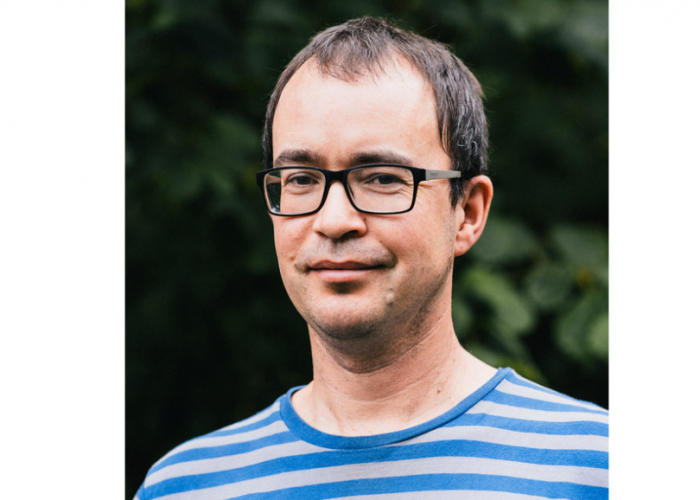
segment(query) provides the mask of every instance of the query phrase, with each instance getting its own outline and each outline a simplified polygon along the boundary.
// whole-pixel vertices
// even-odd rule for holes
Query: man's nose
[[[344,187],[340,181],[333,181],[330,186],[326,200],[320,211],[315,215],[314,226],[315,231],[331,239],[340,239],[353,233],[357,236],[365,234],[367,229],[363,214],[359,212],[352,206]]]

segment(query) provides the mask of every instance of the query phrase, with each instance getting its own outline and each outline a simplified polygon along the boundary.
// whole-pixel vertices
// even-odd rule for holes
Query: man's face
[[[295,217],[273,217],[276,249],[282,278],[292,301],[311,328],[320,334],[337,339],[364,338],[371,335],[394,335],[398,332],[408,332],[427,317],[448,314],[451,297],[451,275],[459,217],[449,202],[449,180],[436,180],[419,184],[415,206],[410,212],[394,215],[376,215],[359,213],[352,207],[341,184],[334,181],[322,209],[317,214]],[[273,166],[305,165],[337,171],[368,163],[398,163],[426,169],[450,169],[451,161],[441,147],[433,94],[427,83],[406,62],[387,68],[387,73],[350,83],[320,74],[312,63],[307,62],[291,79],[282,93],[273,123]]]

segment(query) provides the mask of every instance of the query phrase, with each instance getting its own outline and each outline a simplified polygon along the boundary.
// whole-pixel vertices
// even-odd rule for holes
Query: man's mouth
[[[345,261],[337,261],[323,260],[315,262],[308,266],[308,271],[310,275],[315,276],[325,282],[337,284],[355,282],[365,279],[372,273],[387,267],[381,264],[373,262]]]
[[[313,263],[309,266],[309,270],[315,271],[330,270],[347,270],[352,271],[374,269],[381,267],[381,264],[371,263],[366,263],[354,261],[344,261],[340,262],[325,260]]]

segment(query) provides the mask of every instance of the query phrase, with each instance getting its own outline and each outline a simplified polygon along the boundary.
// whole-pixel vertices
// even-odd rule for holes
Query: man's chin
[[[319,333],[328,337],[339,341],[368,339],[373,337],[376,330],[375,326],[366,321],[361,321],[351,322],[347,321],[331,322],[327,321],[322,324],[317,324],[313,327]]]
[[[375,339],[390,325],[395,314],[393,301],[379,294],[371,293],[366,289],[344,295],[335,293],[331,294],[318,293],[302,304],[295,304],[298,310],[309,325],[313,329],[322,337],[343,341],[367,339]]]
[[[355,311],[351,312],[336,311],[332,314],[324,314],[322,318],[308,318],[307,321],[318,334],[329,339],[333,339],[337,341],[346,341],[366,339],[371,339],[376,337],[376,332],[381,330],[379,326],[381,322],[371,314],[367,314],[366,310]]]

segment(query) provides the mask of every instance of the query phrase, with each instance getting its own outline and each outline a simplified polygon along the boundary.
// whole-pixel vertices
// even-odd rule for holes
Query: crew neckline
[[[291,404],[291,398],[293,394],[305,386],[297,386],[290,389],[280,400],[280,416],[292,434],[303,441],[321,447],[333,449],[363,449],[389,445],[409,439],[430,431],[443,425],[464,413],[498,385],[513,369],[507,368],[498,368],[497,373],[487,382],[452,408],[441,415],[421,424],[407,429],[381,434],[366,436],[354,436],[350,437],[325,433],[314,428],[301,419]]]

